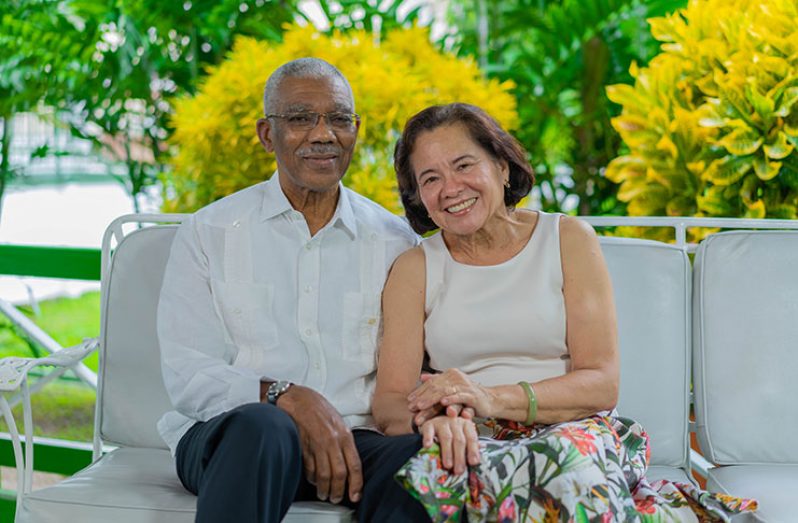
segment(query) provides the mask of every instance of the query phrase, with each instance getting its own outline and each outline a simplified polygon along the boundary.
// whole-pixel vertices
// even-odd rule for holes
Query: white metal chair
[[[750,519],[773,522],[792,522],[798,519],[795,504],[798,485],[798,364],[798,231],[733,231],[713,235],[700,244],[696,254],[694,274],[694,381],[697,433],[702,450],[708,459],[719,466],[708,471],[708,489],[756,499],[760,508]]]
[[[119,218],[110,225],[103,242],[102,275],[102,317],[100,339],[100,362],[94,445],[94,464],[54,486],[22,494],[17,517],[17,522],[44,523],[70,521],[85,523],[177,523],[194,521],[196,497],[185,491],[176,475],[173,459],[156,430],[156,420],[171,407],[162,382],[156,328],[156,308],[165,266],[180,215],[132,215]],[[293,504],[284,522],[334,522],[351,521],[351,510],[320,502],[306,502]],[[155,224],[127,232],[125,228],[141,223]],[[114,446],[116,450],[103,454],[103,446]],[[29,473],[19,484],[30,484]]]

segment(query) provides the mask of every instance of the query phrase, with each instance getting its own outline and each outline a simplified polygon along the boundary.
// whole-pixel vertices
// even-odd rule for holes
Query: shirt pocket
[[[380,293],[373,293],[348,292],[344,294],[342,332],[342,347],[344,359],[368,364],[372,366],[376,366],[376,353],[381,319],[380,300]]]
[[[222,318],[227,335],[239,351],[234,365],[256,367],[263,361],[264,353],[278,346],[278,336],[272,313],[274,294],[274,285],[250,282],[227,282],[211,279],[211,285],[217,308]]]

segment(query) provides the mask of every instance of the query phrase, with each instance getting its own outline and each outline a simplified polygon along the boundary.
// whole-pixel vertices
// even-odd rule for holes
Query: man
[[[176,235],[165,275],[157,317],[164,380],[175,409],[159,421],[159,430],[175,455],[178,474],[185,487],[198,495],[197,521],[280,522],[293,501],[322,499],[355,507],[361,521],[416,521],[427,519],[422,507],[393,480],[393,473],[421,447],[418,435],[391,437],[351,427],[369,424],[382,286],[393,259],[418,241],[405,222],[339,183],[350,162],[360,124],[349,83],[337,69],[320,59],[306,58],[283,64],[268,80],[264,94],[265,117],[257,122],[257,134],[265,149],[276,154],[278,172],[269,180],[217,201],[186,219]]]

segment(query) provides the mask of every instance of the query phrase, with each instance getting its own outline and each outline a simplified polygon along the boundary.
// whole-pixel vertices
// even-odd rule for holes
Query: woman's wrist
[[[522,381],[517,384],[524,390],[528,403],[527,408],[527,415],[523,423],[527,426],[533,425],[537,415],[537,398],[534,390],[529,382]]]
[[[488,417],[523,422],[527,419],[529,408],[529,399],[523,387],[517,384],[503,385],[489,388],[495,400],[491,402],[495,407],[491,409],[491,413]]]

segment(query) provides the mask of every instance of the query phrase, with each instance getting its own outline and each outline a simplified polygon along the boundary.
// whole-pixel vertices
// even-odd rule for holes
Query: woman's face
[[[510,174],[506,161],[497,160],[472,139],[466,127],[457,123],[421,133],[416,140],[414,150],[410,157],[410,162],[417,183],[420,199],[434,223],[444,231],[458,235],[472,234],[480,230],[493,218],[507,215],[504,199],[504,184]]]

